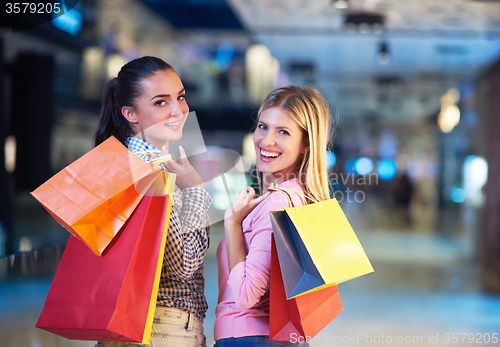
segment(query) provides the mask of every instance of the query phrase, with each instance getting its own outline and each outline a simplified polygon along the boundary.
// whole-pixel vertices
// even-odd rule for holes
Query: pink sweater
[[[285,207],[290,207],[286,195],[280,192],[273,192],[250,213],[244,220],[242,224],[247,250],[246,260],[237,264],[229,274],[228,269],[228,264],[225,238],[222,239],[217,250],[219,294],[214,331],[215,341],[222,338],[258,335],[269,335],[269,296],[271,249],[271,239],[272,227],[269,212],[275,210],[281,210]],[[283,188],[291,188],[303,192],[296,178],[278,185]],[[299,195],[292,192],[291,196],[296,207],[304,204]]]

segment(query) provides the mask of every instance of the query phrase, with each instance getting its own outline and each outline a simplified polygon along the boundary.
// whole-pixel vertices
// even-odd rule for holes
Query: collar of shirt
[[[150,151],[158,151],[158,150],[155,146],[148,142],[142,139],[134,137],[127,137],[125,140],[125,145],[131,152],[135,154],[141,159],[149,163],[152,159],[152,157],[148,155],[142,154],[136,154],[137,152]]]

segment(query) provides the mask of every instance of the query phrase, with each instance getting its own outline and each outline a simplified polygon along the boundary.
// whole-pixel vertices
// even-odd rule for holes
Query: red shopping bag
[[[316,335],[337,316],[343,311],[343,308],[337,286],[328,287],[287,300],[274,236],[272,234],[272,243],[270,285],[270,340],[277,341],[290,341],[302,339],[307,342]]]
[[[40,328],[69,339],[134,342],[149,343],[152,323],[156,301],[163,258],[171,204],[171,198],[167,195],[152,196],[151,188],[103,255],[97,256],[75,237],[70,236],[51,286],[44,306],[36,326]]]
[[[161,170],[157,165],[143,161],[131,152],[114,137],[111,137],[60,171],[31,193],[57,221],[72,234],[83,242],[98,255],[102,253],[130,216],[145,193],[155,179],[160,176]]]

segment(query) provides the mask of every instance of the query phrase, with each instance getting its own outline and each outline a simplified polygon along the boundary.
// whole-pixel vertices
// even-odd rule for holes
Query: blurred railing
[[[40,329],[36,328],[37,321],[41,312],[54,275],[64,250],[65,242],[27,252],[23,252],[0,257],[0,346],[4,347],[54,347],[94,347],[95,341],[81,341],[69,340]]]
[[[29,252],[18,253],[0,257],[0,286],[12,281],[19,281],[35,279],[50,279],[54,274],[65,247],[65,243]]]

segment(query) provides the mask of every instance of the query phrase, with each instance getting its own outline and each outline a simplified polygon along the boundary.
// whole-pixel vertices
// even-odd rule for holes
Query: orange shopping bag
[[[275,239],[273,233],[272,238],[270,286],[270,340],[279,341],[291,341],[295,340],[308,341],[316,335],[337,316],[343,311],[343,307],[337,285],[328,287],[287,300]]]
[[[154,164],[145,162],[132,153],[114,137],[111,137],[59,172],[31,193],[63,227],[87,245],[95,254],[100,255],[130,216],[144,194],[161,172],[160,168]]]
[[[134,342],[145,343],[149,342],[156,303],[172,200],[171,196],[165,195],[151,196],[152,187],[141,201],[132,215],[114,239],[111,245],[101,256],[97,256],[74,237],[70,237],[53,280],[42,311],[36,326],[40,328],[69,339]]]

